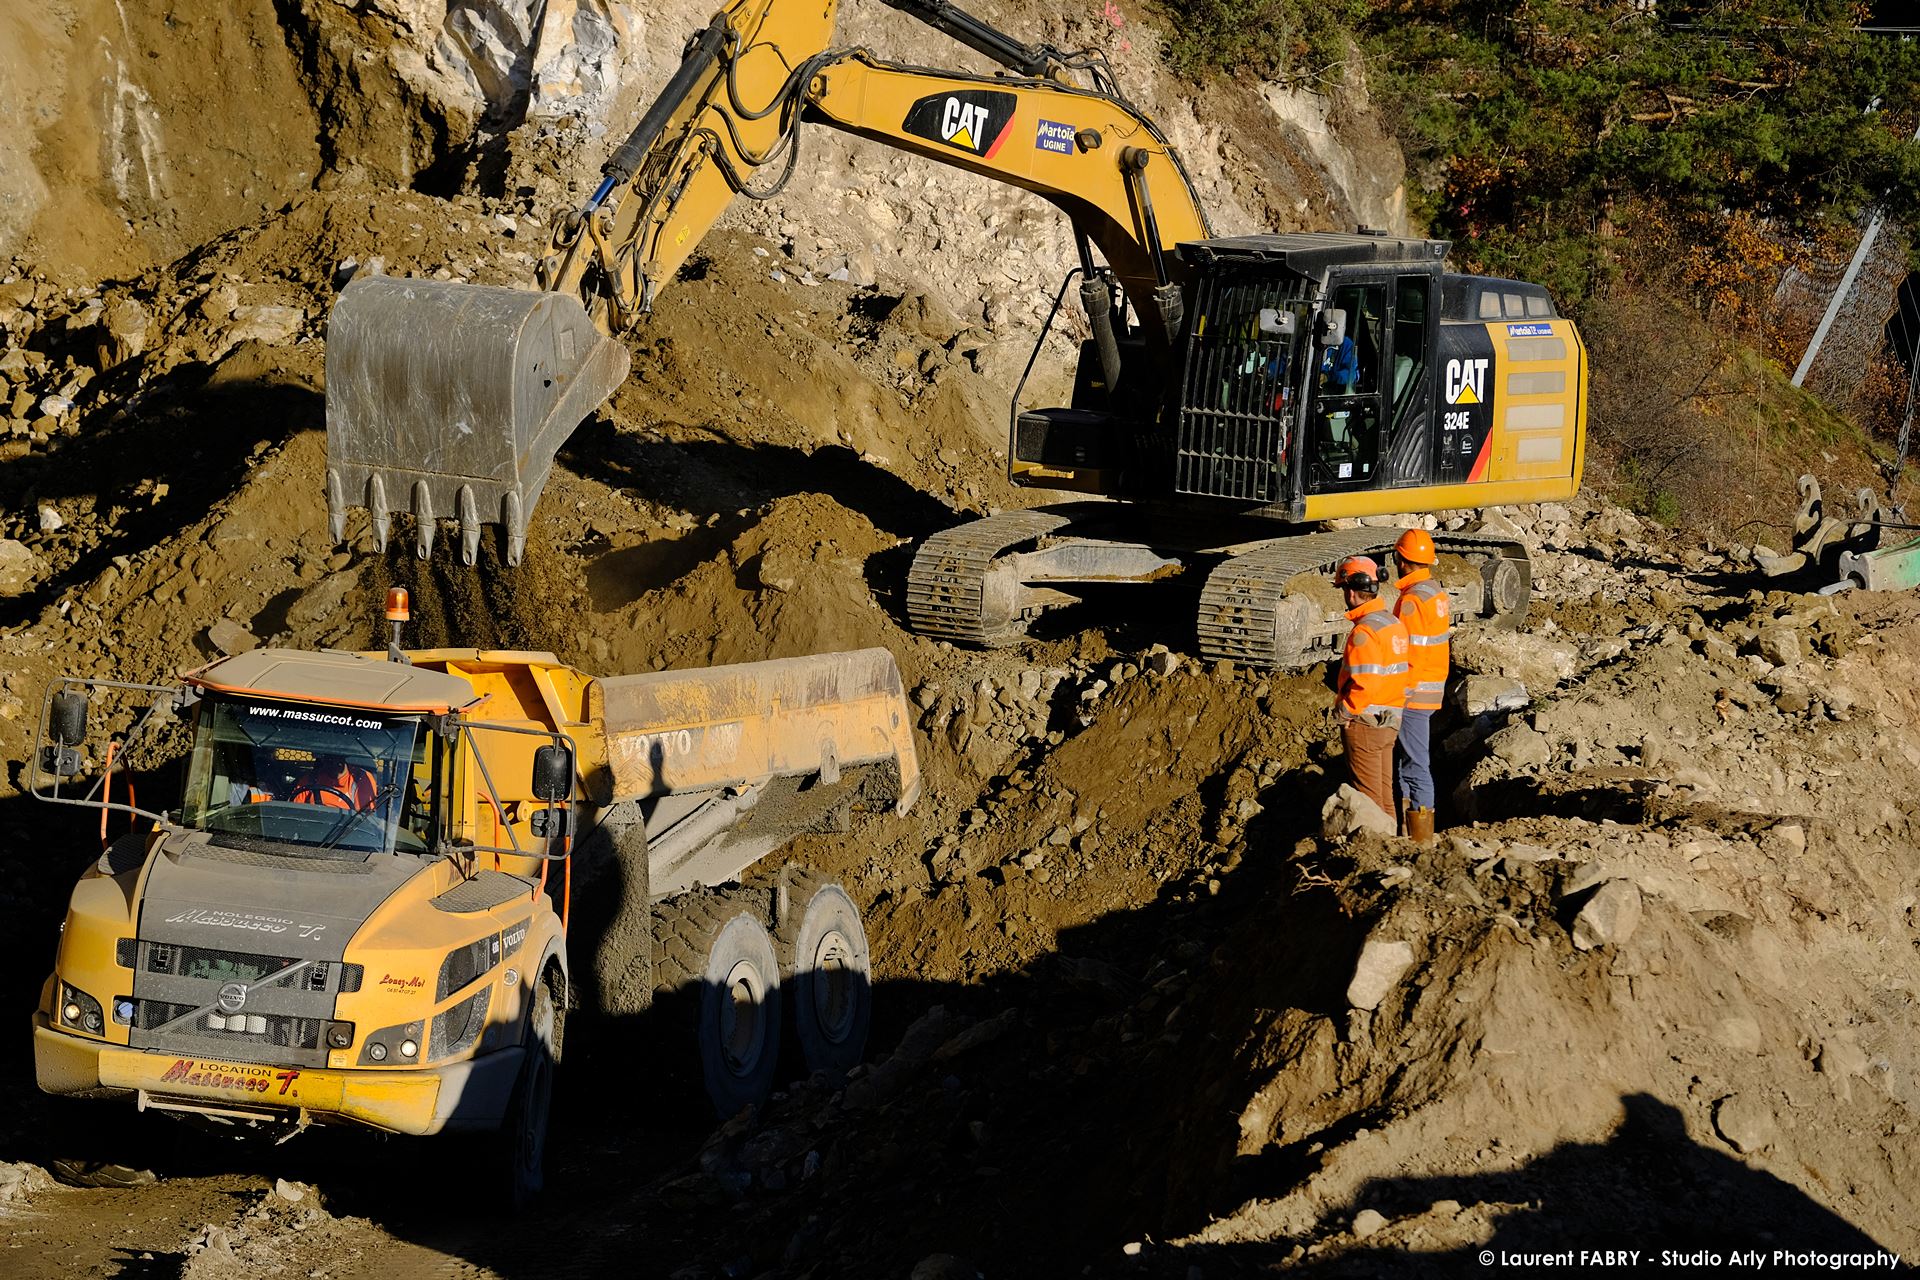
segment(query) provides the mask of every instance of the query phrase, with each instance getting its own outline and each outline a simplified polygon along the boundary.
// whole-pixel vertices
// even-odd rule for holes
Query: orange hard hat
[[[1368,556],[1352,556],[1343,561],[1336,571],[1336,585],[1345,588],[1349,587],[1360,590],[1373,590],[1378,584],[1380,573],[1378,564]]]
[[[1412,528],[1402,534],[1395,546],[1395,555],[1401,562],[1434,565],[1438,559],[1432,537],[1424,529]]]

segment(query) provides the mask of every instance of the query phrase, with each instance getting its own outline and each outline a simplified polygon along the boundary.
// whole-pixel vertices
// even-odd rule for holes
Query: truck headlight
[[[104,1020],[99,1002],[88,994],[63,982],[61,986],[61,1022],[67,1027],[97,1035],[103,1031]]]
[[[394,1056],[407,1063],[417,1062],[419,1041],[425,1028],[422,1021],[417,1020],[408,1023],[389,1027],[370,1033],[360,1055],[359,1062],[363,1065],[383,1063]]]

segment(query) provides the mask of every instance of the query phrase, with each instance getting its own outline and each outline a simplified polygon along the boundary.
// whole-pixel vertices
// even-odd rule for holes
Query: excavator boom
[[[736,0],[690,41],[680,69],[603,167],[603,179],[585,207],[559,218],[530,290],[370,276],[348,285],[333,311],[328,333],[328,502],[334,536],[343,539],[349,509],[369,509],[376,543],[385,546],[394,513],[414,516],[417,554],[429,555],[436,520],[459,520],[465,562],[475,561],[481,524],[503,524],[509,564],[524,551],[526,524],[559,448],[579,421],[617,390],[628,370],[620,335],[636,323],[733,199],[771,197],[799,171],[803,122],[815,122],[1034,192],[1068,215],[1090,273],[1095,246],[1131,300],[1148,340],[1163,350],[1179,330],[1176,245],[1208,236],[1207,222],[1175,152],[1152,122],[1118,95],[1099,57],[1022,44],[942,0],[886,0],[1006,67],[1012,75],[988,76],[891,64],[862,49],[831,47],[836,3]]]

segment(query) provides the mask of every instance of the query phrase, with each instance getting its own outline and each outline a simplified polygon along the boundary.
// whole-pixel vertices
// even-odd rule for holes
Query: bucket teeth
[[[461,532],[461,558],[464,565],[471,566],[477,561],[480,533],[480,525],[476,498],[470,486],[462,484],[457,492],[456,504]]]
[[[417,558],[424,561],[430,558],[435,529],[435,522],[430,489],[425,481],[419,481],[414,485],[412,497],[412,510],[415,526],[415,551]]]
[[[341,479],[337,470],[328,468],[326,482],[331,541],[337,545],[345,541],[345,528],[347,511]]]
[[[518,495],[510,493],[503,499],[503,521],[506,531],[506,558],[509,566],[517,566],[523,558],[527,541],[525,516]]]
[[[376,551],[384,552],[390,539],[392,518],[386,495],[384,483],[377,473],[368,479],[368,508],[370,513]]]

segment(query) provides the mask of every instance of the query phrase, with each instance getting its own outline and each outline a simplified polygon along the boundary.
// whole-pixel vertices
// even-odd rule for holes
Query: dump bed
[[[450,649],[410,652],[413,665],[457,676],[479,697],[469,715],[479,721],[530,725],[569,734],[577,745],[583,790],[595,805],[757,785],[776,778],[817,775],[831,785],[843,768],[885,764],[897,771],[896,810],[904,813],[919,793],[919,771],[902,679],[891,653],[875,648],[689,670],[606,677],[588,677],[547,652]],[[518,768],[500,778],[520,778]]]
[[[652,799],[672,793],[752,784],[779,777],[816,773],[826,784],[836,782],[841,768],[892,762],[898,771],[896,812],[905,812],[917,795],[919,780],[908,709],[898,668],[886,649],[871,649],[685,671],[672,671],[597,679],[589,689],[590,720],[604,730],[612,799]]]

